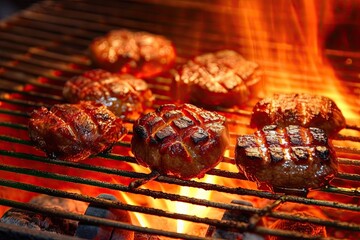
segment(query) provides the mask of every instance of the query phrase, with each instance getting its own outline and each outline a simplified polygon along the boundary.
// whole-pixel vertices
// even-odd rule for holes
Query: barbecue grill
[[[109,1],[49,1],[38,3],[1,22],[0,43],[0,198],[1,214],[10,208],[17,208],[93,224],[125,229],[162,238],[198,239],[219,238],[232,238],[242,236],[282,236],[300,239],[327,239],[360,238],[360,207],[359,202],[360,170],[359,82],[359,53],[348,49],[321,49],[321,45],[317,50],[328,65],[316,58],[309,57],[310,47],[319,46],[317,41],[324,34],[332,34],[322,30],[333,24],[326,21],[326,13],[320,11],[326,8],[329,1],[318,1],[313,10],[318,10],[321,21],[309,13],[299,1],[279,1],[265,6],[265,1],[255,1],[260,4],[255,8],[252,1],[245,1],[241,4],[211,1],[163,0]],[[208,173],[204,179],[182,180],[172,177],[155,175],[137,164],[130,150],[131,132],[108,153],[104,153],[80,163],[75,163],[49,159],[40,151],[34,148],[27,134],[27,120],[32,109],[39,106],[49,107],[56,103],[63,103],[62,86],[68,78],[93,68],[88,52],[88,47],[93,38],[119,28],[146,31],[166,36],[173,41],[177,49],[178,63],[198,54],[223,49],[235,49],[247,58],[257,62],[262,66],[266,76],[261,94],[241,108],[216,109],[226,116],[230,124],[231,145],[223,162]],[[328,187],[309,192],[307,196],[297,196],[259,190],[234,167],[234,144],[238,135],[251,133],[255,130],[249,127],[251,108],[259,98],[275,92],[309,92],[327,95],[336,101],[346,116],[348,125],[333,141],[340,162],[340,172]],[[27,202],[38,194],[43,194],[82,201],[102,206],[126,210],[131,212],[133,223],[127,223],[41,207]],[[0,239],[72,239],[72,237],[17,227],[12,225],[0,224]],[[328,237],[311,236],[301,232],[272,229],[269,224],[278,219],[309,223],[326,227]],[[147,80],[156,98],[155,106],[173,101],[170,92],[170,79],[164,76]],[[121,202],[104,200],[96,197],[99,193],[113,193]],[[289,33],[286,39],[276,34],[282,32],[282,27],[287,26]],[[312,39],[308,24],[315,26],[318,31]],[[273,28],[274,33],[264,32],[261,23]],[[308,216],[297,215],[298,210],[314,213]],[[126,126],[131,129],[133,119],[127,119]],[[185,223],[192,226],[185,230],[178,226]],[[350,18],[348,25],[359,27],[358,23],[352,23]],[[269,14],[275,10],[276,16]],[[81,193],[73,192],[77,188]],[[200,211],[207,212],[199,216]]]

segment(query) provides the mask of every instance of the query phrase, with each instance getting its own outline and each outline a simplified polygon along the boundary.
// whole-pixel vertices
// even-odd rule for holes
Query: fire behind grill
[[[281,219],[312,223],[327,227],[329,237],[336,238],[359,235],[359,195],[360,177],[357,173],[360,165],[359,129],[358,125],[359,111],[357,74],[359,54],[352,52],[325,50],[326,57],[333,63],[337,75],[344,81],[339,93],[349,97],[348,103],[355,116],[348,121],[349,125],[334,140],[339,159],[341,170],[331,186],[309,193],[307,198],[259,191],[233,168],[233,152],[229,154],[219,168],[210,171],[207,175],[221,180],[215,183],[198,180],[187,181],[164,176],[160,176],[139,188],[129,188],[130,181],[152,178],[151,174],[146,169],[136,168],[136,162],[130,153],[130,143],[131,133],[110,152],[80,163],[74,163],[48,159],[29,142],[26,124],[29,112],[36,106],[50,106],[64,101],[61,94],[63,84],[70,77],[92,68],[86,49],[92,39],[113,29],[122,28],[147,31],[168,36],[176,45],[180,63],[187,58],[204,52],[227,48],[236,49],[249,59],[254,59],[262,65],[267,75],[266,87],[269,93],[297,89],[302,91],[323,93],[329,87],[309,69],[298,66],[297,61],[277,62],[257,51],[241,32],[233,32],[233,28],[246,28],[246,23],[232,21],[237,15],[237,10],[204,2],[180,1],[140,1],[107,1],[101,4],[96,1],[45,1],[35,5],[2,23],[0,33],[0,187],[0,206],[18,208],[91,223],[121,228],[163,237],[187,239],[204,239],[212,235],[178,232],[174,226],[166,227],[137,224],[130,224],[48,209],[27,203],[32,196],[42,194],[73,199],[104,206],[122,209],[150,218],[170,221],[181,220],[202,226],[202,229],[221,229],[238,232],[251,232],[259,234],[285,236],[296,238],[317,238],[298,232],[270,229],[266,222]],[[217,109],[226,116],[230,122],[232,150],[237,135],[253,132],[248,126],[251,108],[257,98],[240,109]],[[272,42],[260,34],[255,35],[256,43],[263,44],[272,52],[289,53],[298,61],[306,51],[305,47],[292,48],[289,43]],[[25,231],[16,227],[0,224],[0,235],[15,239],[33,236],[37,239],[62,238],[43,232]],[[148,81],[155,95],[157,105],[172,101],[169,92],[170,79],[159,78]],[[205,206],[208,211],[207,217],[194,216],[194,212],[179,212],[174,209],[165,209],[147,204],[165,200],[176,206],[186,203],[198,208]],[[96,193],[109,192],[123,197],[140,198],[143,202],[128,203],[124,201],[120,203],[98,199]],[[193,190],[204,190],[212,196],[208,199],[176,192],[179,187],[188,187]],[[300,216],[293,214],[292,210],[321,209],[327,216]],[[249,215],[249,219],[222,219],[218,212],[240,212]],[[289,73],[287,87],[278,82],[284,72]],[[284,21],[287,15],[279,10],[278,21]],[[231,200],[249,200],[252,204],[238,204]],[[71,188],[80,188],[83,194],[71,193]],[[256,15],[253,9],[248,8],[249,13]],[[128,120],[127,125],[130,130],[132,121]],[[255,17],[254,21],[266,21]],[[216,196],[224,196],[224,200]]]

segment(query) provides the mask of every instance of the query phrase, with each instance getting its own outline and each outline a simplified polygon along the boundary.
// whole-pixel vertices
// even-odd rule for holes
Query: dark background
[[[28,7],[32,4],[38,2],[38,0],[0,0],[0,19],[3,19],[23,9]]]

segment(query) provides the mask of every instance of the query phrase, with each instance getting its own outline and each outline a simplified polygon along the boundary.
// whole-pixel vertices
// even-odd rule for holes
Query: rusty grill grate
[[[112,152],[102,154],[86,162],[76,163],[48,159],[39,151],[34,149],[27,135],[27,121],[29,112],[36,106],[50,106],[64,101],[61,93],[64,82],[70,77],[92,68],[87,49],[92,39],[113,29],[122,28],[147,31],[168,36],[177,48],[179,63],[187,58],[203,52],[226,48],[238,49],[244,55],[259,62],[266,72],[269,92],[287,91],[282,84],[276,84],[283,74],[279,69],[288,72],[289,83],[291,88],[322,93],[326,88],[317,75],[307,68],[299,68],[296,61],[278,62],[264,56],[247,42],[244,35],[232,31],[233,27],[247,27],[243,22],[228,21],[238,15],[237,9],[217,5],[213,2],[195,2],[183,0],[169,1],[138,0],[134,1],[69,1],[43,1],[1,23],[0,38],[0,188],[17,194],[0,194],[0,206],[19,208],[76,220],[131,230],[164,237],[186,239],[207,239],[213,236],[184,233],[152,226],[144,227],[139,224],[131,224],[49,209],[27,203],[28,199],[38,193],[73,199],[166,219],[178,219],[212,228],[226,229],[230,231],[249,232],[305,239],[320,238],[293,231],[275,230],[262,223],[264,219],[285,219],[322,225],[328,229],[329,240],[360,233],[359,213],[360,177],[357,173],[360,168],[359,103],[357,97],[359,92],[358,75],[360,54],[353,52],[326,49],[325,55],[334,65],[335,72],[342,82],[340,93],[350,97],[349,105],[356,115],[355,119],[349,119],[347,128],[335,138],[334,144],[338,153],[341,170],[331,186],[310,193],[308,198],[260,191],[250,187],[242,174],[228,169],[233,165],[233,153],[228,156],[222,165],[206,174],[221,179],[220,184],[196,180],[186,181],[161,175],[150,182],[156,183],[156,188],[145,182],[153,176],[145,170],[141,172],[123,166],[137,165],[130,153],[130,134],[121,142],[117,143]],[[90,192],[75,193],[64,190],[60,185],[80,186],[98,191],[124,193],[151,201],[164,200],[179,203],[188,203],[195,206],[206,206],[210,211],[206,217],[199,217],[191,213],[180,213],[175,210],[99,199]],[[248,126],[253,101],[241,109],[219,109],[229,120],[233,146],[237,135],[253,132]],[[63,239],[59,236],[0,224],[0,235],[18,239],[32,236],[36,239]],[[294,59],[306,52],[306,47],[293,48],[290,43],[271,41],[260,33],[255,35],[256,43],[265,44],[270,52],[293,53]],[[232,196],[233,200],[249,200],[253,206],[211,198],[205,201],[201,196],[191,197],[171,190],[179,186],[194,189],[203,189],[214,195]],[[156,105],[172,101],[169,92],[170,80],[165,78],[157,78],[148,81],[156,97]],[[326,218],[299,216],[283,207],[287,204],[304,208],[314,208],[333,213]],[[242,212],[250,215],[250,221],[222,219],[211,213],[213,209],[222,212]],[[129,188],[129,181],[145,181],[140,188]],[[288,16],[279,10],[278,20],[283,21]],[[267,201],[260,207],[257,203]],[[132,120],[126,123],[130,128]],[[254,21],[264,21],[255,17]],[[96,178],[97,173],[104,178]],[[250,14],[255,10],[249,9]]]

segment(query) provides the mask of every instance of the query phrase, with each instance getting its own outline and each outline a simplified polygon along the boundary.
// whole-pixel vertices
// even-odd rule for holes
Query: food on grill
[[[189,61],[177,69],[177,73],[174,73],[174,78],[172,86],[173,95],[176,99],[186,103],[191,103],[209,108],[213,108],[217,106],[230,107],[244,104],[251,96],[255,96],[258,91],[262,77],[262,73],[257,63],[249,61],[236,52],[231,50],[225,50],[216,52],[203,54]]]
[[[90,70],[79,76],[76,76],[66,82],[63,91],[63,95],[69,102],[74,103],[84,100],[96,101],[105,105],[117,116],[123,118],[127,117],[130,118],[132,117],[137,118],[139,113],[143,111],[146,107],[150,107],[152,104],[153,98],[151,90],[148,87],[145,81],[128,74],[118,74],[99,69],[94,70]]]
[[[338,164],[334,149],[329,142],[325,132],[321,129],[317,128],[309,128],[293,125],[284,128],[273,125],[269,125],[251,135],[245,135],[238,137],[235,152],[235,156],[236,164],[249,180],[256,181],[259,187],[267,187],[271,188],[275,191],[281,191],[284,189],[302,189],[306,190],[320,187],[326,185],[334,176],[338,170]]]
[[[12,208],[5,213],[1,218],[0,222],[19,226],[37,230],[41,230],[63,234],[69,235],[73,236],[78,225],[78,222],[74,220],[61,218],[53,216],[49,216],[44,214],[20,209]],[[70,199],[60,198],[44,195],[39,195],[31,200],[30,203],[39,206],[51,209],[58,211],[63,211],[82,214],[86,211],[87,203]]]
[[[75,234],[75,236],[80,238],[87,239],[113,240],[130,240],[134,239],[134,232],[126,230],[119,228],[114,228],[106,226],[90,224],[91,223],[80,222]],[[90,204],[86,210],[85,215],[126,223],[131,223],[131,219],[129,213],[124,210],[112,208],[101,207],[94,204]],[[113,201],[117,201],[116,197],[112,195],[108,194],[100,194],[97,198]]]
[[[341,111],[333,101],[327,97],[302,93],[303,94],[276,94],[272,97],[266,98],[260,101],[254,106],[250,125],[259,129],[267,125],[275,124],[279,126],[298,125],[306,127],[315,127],[324,129],[329,137],[335,136],[338,132],[346,126],[345,119]]]
[[[311,236],[326,237],[327,235],[326,229],[324,226],[320,226],[312,223],[296,221],[292,221],[283,219],[280,219],[276,221],[269,227],[272,229],[277,229],[282,230],[291,231]],[[289,238],[290,237],[286,237],[276,236],[273,235],[268,237],[269,240],[288,240]],[[307,214],[302,214],[298,213],[295,215],[299,215],[299,216],[303,215],[305,216]]]
[[[79,161],[91,156],[110,149],[114,143],[121,139],[125,135],[126,131],[122,124],[122,120],[118,118],[105,106],[101,104],[88,101],[82,101],[77,104],[56,104],[49,111],[45,106],[35,110],[31,113],[31,117],[29,121],[29,134],[30,138],[38,148],[44,151],[48,157],[71,161]]]
[[[90,52],[93,60],[98,67],[114,72],[129,73],[141,78],[144,77],[152,77],[171,68],[175,61],[176,55],[175,48],[170,40],[162,36],[144,32],[135,32],[123,29],[110,31],[107,35],[96,38],[90,45]]]
[[[228,144],[228,130],[225,117],[213,112],[201,109],[190,104],[185,104],[177,106],[173,104],[166,104],[161,106],[153,112],[147,114],[139,118],[133,125],[133,137],[131,143],[132,151],[139,163],[163,174],[173,175],[182,179],[199,178],[203,177],[206,172],[216,166],[222,160],[224,152]]]

